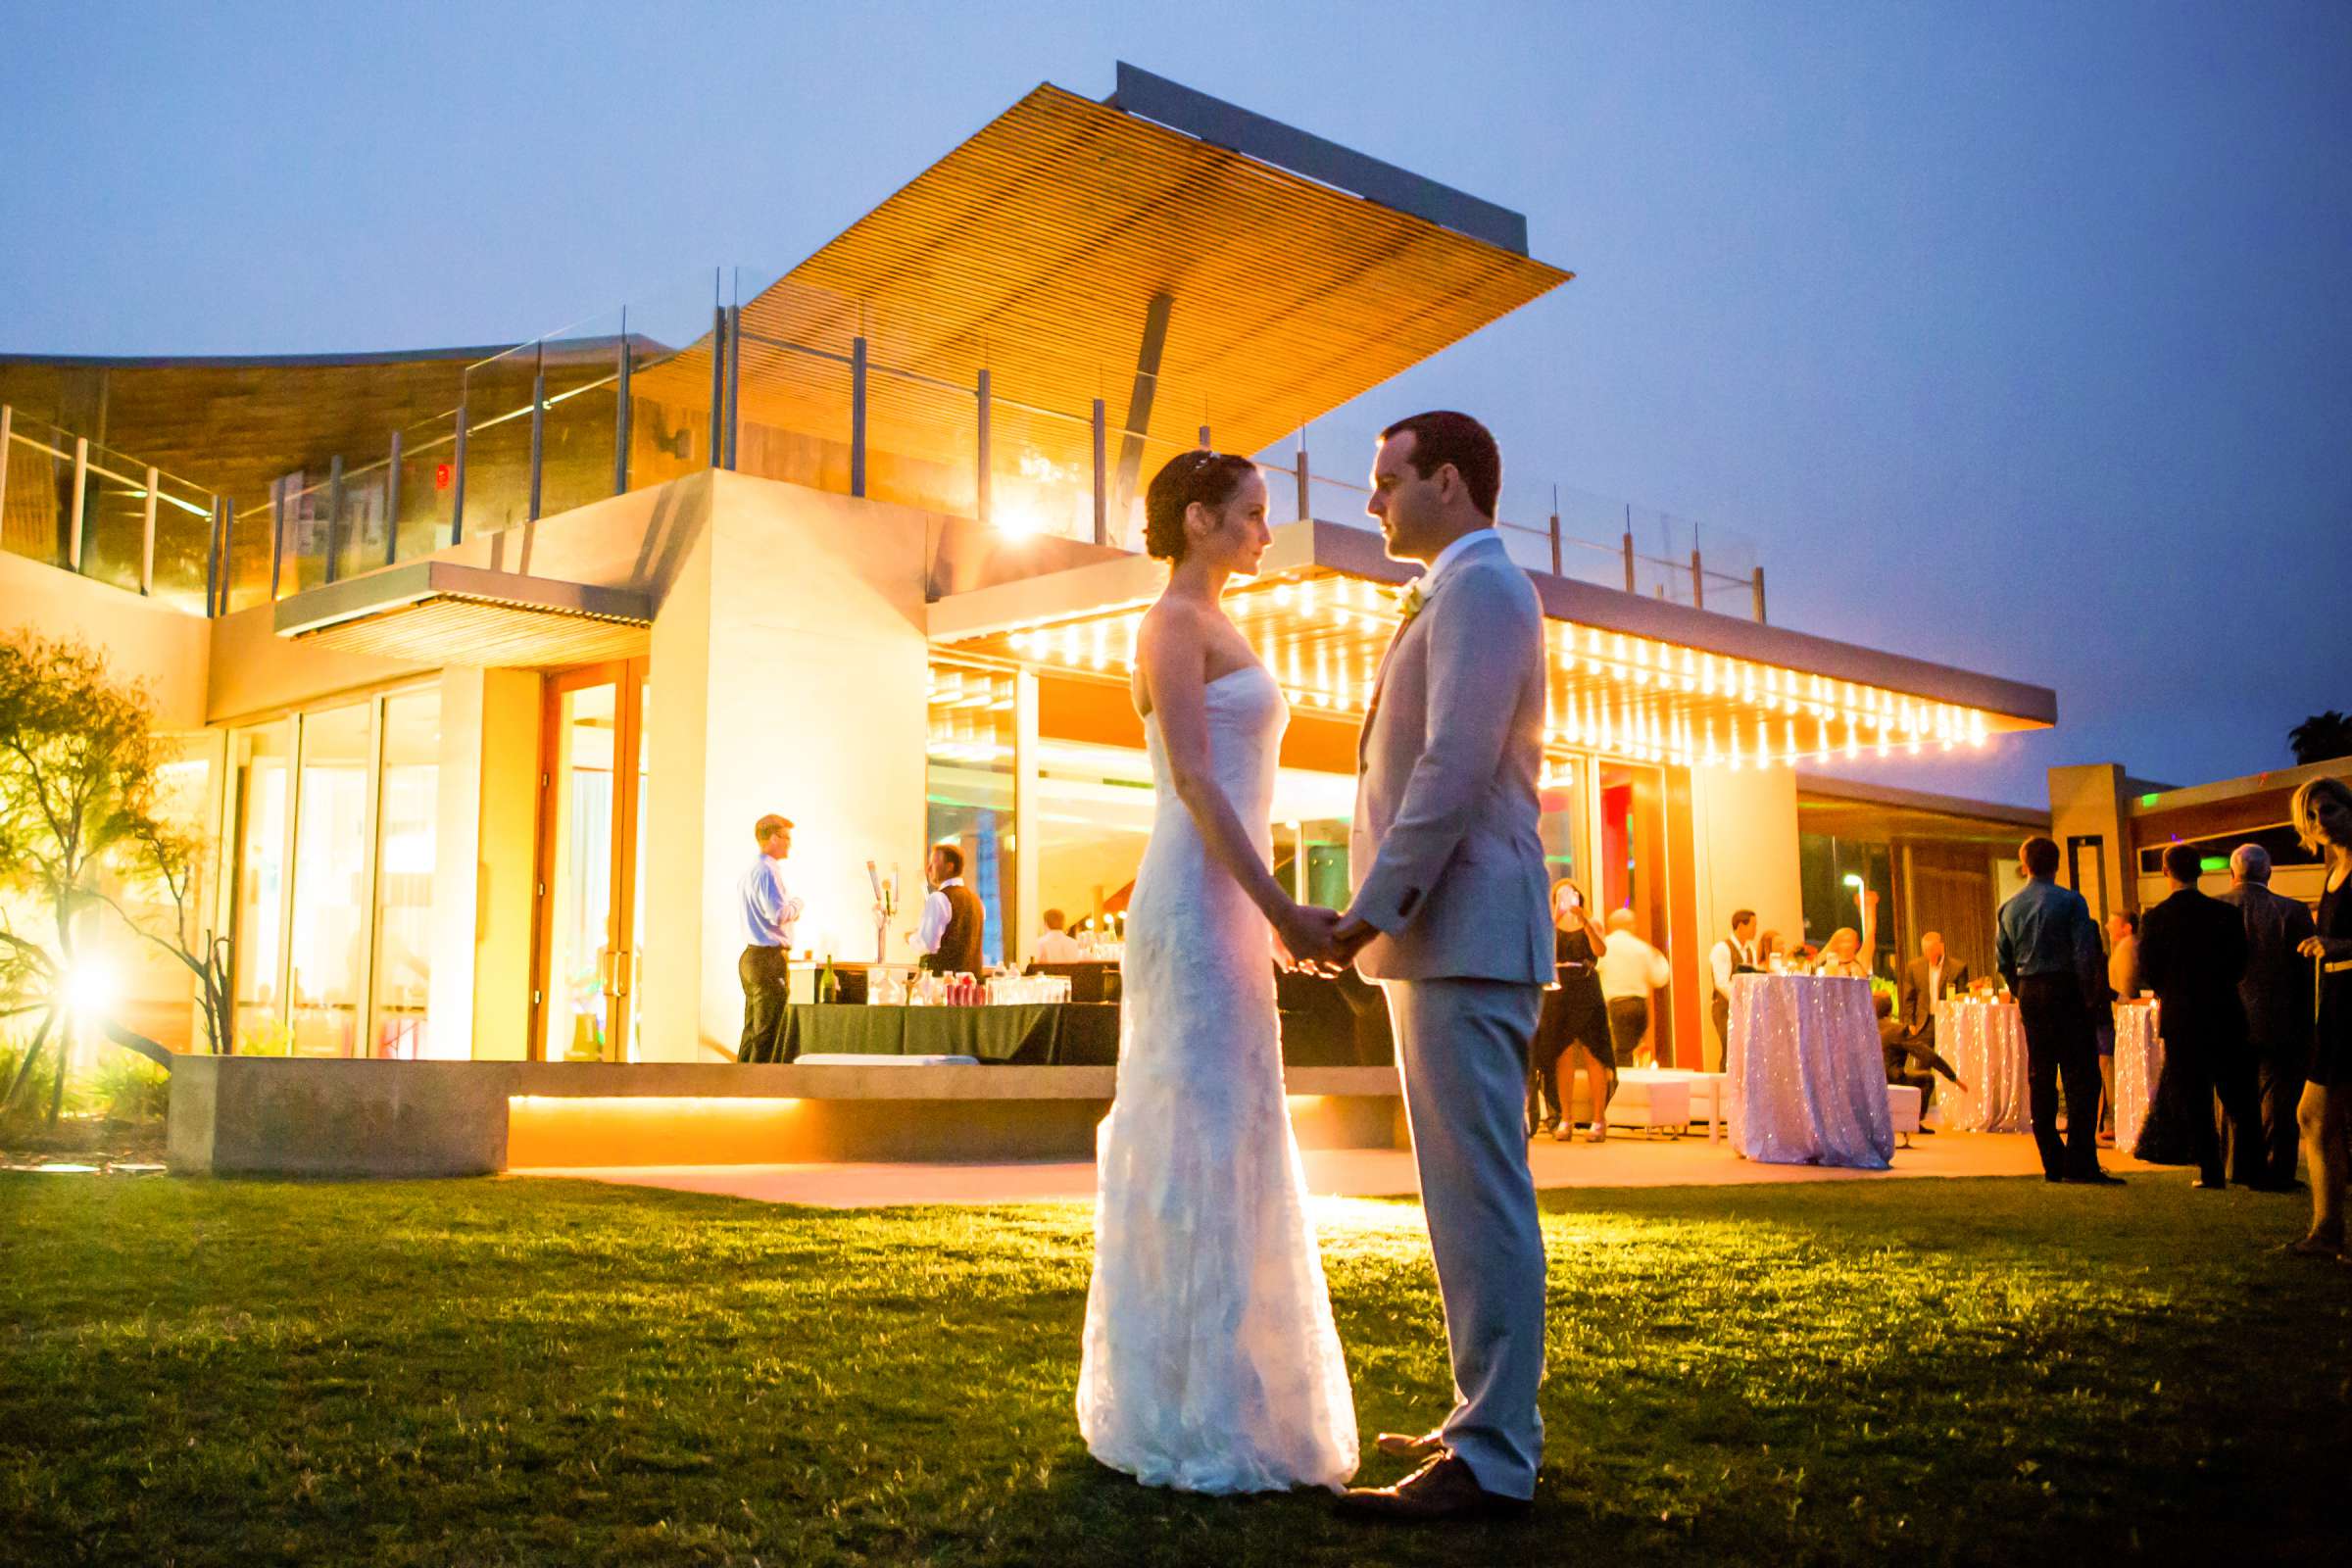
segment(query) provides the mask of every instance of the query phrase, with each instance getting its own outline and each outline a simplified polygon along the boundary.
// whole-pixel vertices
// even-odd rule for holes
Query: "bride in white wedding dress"
[[[1078,1425],[1096,1458],[1150,1485],[1219,1494],[1343,1485],[1357,1469],[1358,1444],[1352,1401],[1287,1112],[1273,974],[1275,935],[1297,951],[1313,945],[1317,912],[1295,906],[1270,873],[1270,807],[1287,707],[1277,684],[1218,604],[1227,577],[1253,571],[1268,541],[1264,483],[1248,459],[1198,451],[1173,459],[1147,492],[1147,548],[1172,563],[1169,587],[1142,620],[1135,682],[1158,797],[1152,830],[1130,899],[1123,968],[1124,1001],[1115,1102],[1099,1132],[1095,1266],[1088,1297],[1077,1398]]]

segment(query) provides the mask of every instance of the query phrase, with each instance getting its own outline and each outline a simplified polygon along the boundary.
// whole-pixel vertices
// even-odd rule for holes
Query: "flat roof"
[[[1550,742],[1556,746],[1690,763],[1778,763],[1978,746],[1993,735],[2054,724],[2057,699],[2046,689],[1529,570],[1546,616],[1552,678]],[[1396,622],[1384,588],[1417,576],[1418,567],[1389,559],[1377,533],[1312,520],[1278,527],[1256,577],[1228,591],[1227,608],[1302,712],[1360,719],[1379,659]],[[1128,557],[944,597],[929,607],[928,633],[936,646],[976,659],[1109,680],[1124,680],[1131,665],[1135,622],[1165,582],[1165,567],[1147,557]]]

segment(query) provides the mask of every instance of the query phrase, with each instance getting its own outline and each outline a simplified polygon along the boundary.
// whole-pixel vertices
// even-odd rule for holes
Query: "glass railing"
[[[200,614],[205,612],[214,564],[216,499],[211,492],[128,454],[71,432],[15,408],[4,408],[0,417],[0,549]]]
[[[257,508],[239,512],[226,546],[228,607],[252,603],[256,582],[281,596],[713,467],[983,521],[1009,534],[1051,536],[1143,549],[1145,489],[1213,412],[1153,408],[1148,431],[1125,428],[1135,368],[1066,364],[1033,342],[982,371],[998,356],[917,318],[892,320],[831,291],[785,278],[712,272],[453,369],[447,411],[405,427],[398,443],[288,480]],[[1502,498],[1500,527],[1514,560],[1533,569],[1740,615],[1762,612],[1754,546],[1733,533],[1568,487],[1514,477]],[[1331,426],[1286,437],[1258,453],[1275,525],[1302,517],[1371,529],[1362,476],[1373,433]],[[255,572],[257,540],[269,569]]]

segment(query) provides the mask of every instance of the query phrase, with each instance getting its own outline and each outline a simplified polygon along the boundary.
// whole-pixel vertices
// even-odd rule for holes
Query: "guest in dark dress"
[[[2315,1041],[2298,1116],[2310,1166],[2314,1212],[2310,1234],[2287,1249],[2303,1255],[2343,1255],[2345,1243],[2343,1207],[2348,1167],[2352,1167],[2352,789],[2337,779],[2325,777],[2304,783],[2291,800],[2291,819],[2305,848],[2324,852],[2326,869],[2314,934],[2297,951],[2313,964],[2316,1006]]]
[[[1605,1112],[1615,1078],[1610,1027],[1595,961],[1606,950],[1606,939],[1598,922],[1591,919],[1581,891],[1572,880],[1563,878],[1553,884],[1551,894],[1555,927],[1556,985],[1544,991],[1531,1053],[1528,1121],[1532,1132],[1548,1129],[1556,1142],[1572,1140],[1574,1077],[1580,1068],[1586,1071],[1592,1115],[1592,1142],[1605,1139]],[[1566,1072],[1559,1070],[1563,1054],[1568,1056]]]
[[[2296,950],[2316,933],[2311,912],[2301,902],[2270,891],[2271,857],[2260,845],[2240,845],[2230,858],[2233,886],[2219,897],[2239,910],[2247,940],[2249,963],[2238,987],[2258,1074],[2265,1159],[2264,1186],[2282,1192],[2295,1188],[2298,1140],[2297,1111],[2313,1043],[2313,999],[2309,961]]]
[[[2193,846],[2175,842],[2164,853],[2163,864],[2175,891],[2142,916],[2138,951],[2142,982],[2158,999],[2165,1059],[2151,1118],[2133,1152],[2151,1162],[2198,1164],[2200,1190],[2222,1190],[2230,1178],[2249,1187],[2264,1183],[2263,1147],[2254,1063],[2238,989],[2247,964],[2243,919],[2235,909],[2199,890],[2200,855]],[[2185,1134],[2186,1149],[2160,1149],[2158,1132]],[[2229,1124],[2228,1151],[2214,1110],[2217,1094]]]

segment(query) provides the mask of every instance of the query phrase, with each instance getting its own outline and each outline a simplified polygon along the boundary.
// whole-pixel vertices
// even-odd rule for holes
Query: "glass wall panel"
[[[983,958],[990,965],[1004,963],[1011,922],[1025,917],[1015,901],[1014,823],[1014,677],[1007,672],[937,662],[931,668],[926,788],[928,843],[956,843],[965,855],[964,882],[984,906]],[[919,895],[910,887],[905,895],[909,916],[919,917]]]
[[[626,1056],[631,1061],[642,1059],[643,1020],[641,978],[645,968],[645,951],[651,936],[647,915],[648,851],[651,835],[643,819],[644,804],[650,797],[650,715],[651,678],[641,681],[638,688],[637,763],[638,768],[631,931],[633,946],[627,959],[632,967],[628,977],[629,1020]]]
[[[288,1044],[279,1017],[280,985],[284,959],[283,906],[291,734],[289,721],[232,732],[229,745],[236,886],[232,924],[235,941],[234,1011],[236,1048],[240,1053],[284,1054]]]
[[[430,978],[431,881],[435,863],[440,705],[437,690],[395,695],[385,702],[383,718],[372,986],[374,1009],[369,1055],[412,1059],[431,1054],[426,1011]]]
[[[342,1056],[353,1055],[359,1046],[366,949],[369,838],[371,704],[365,703],[305,715],[302,734],[288,985],[292,1005],[292,1052],[296,1055]]]
[[[560,693],[557,699],[548,801],[555,819],[548,827],[553,854],[546,907],[546,999],[541,1052],[546,1060],[602,1060],[608,1034],[608,948],[612,914],[613,777],[617,684],[606,682]]]

